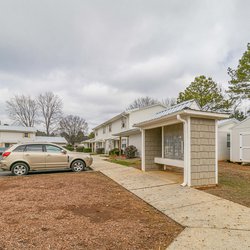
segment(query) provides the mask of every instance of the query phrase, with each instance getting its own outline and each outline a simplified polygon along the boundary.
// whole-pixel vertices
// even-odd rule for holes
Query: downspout
[[[184,127],[184,182],[180,185],[183,186],[187,186],[188,184],[188,174],[189,168],[188,159],[187,155],[188,157],[188,135],[187,137],[188,133],[188,128],[187,121],[183,119],[182,119],[180,115],[177,115],[177,120],[181,121],[182,123],[183,121]]]

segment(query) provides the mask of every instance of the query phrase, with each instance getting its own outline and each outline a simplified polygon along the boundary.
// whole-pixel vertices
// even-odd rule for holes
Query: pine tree
[[[194,81],[183,91],[185,92],[180,92],[177,101],[178,103],[189,100],[194,99],[196,99],[203,110],[220,111],[224,111],[228,110],[231,106],[231,102],[229,100],[225,99],[222,90],[218,85],[217,83],[213,81],[211,77],[206,78],[204,75],[200,75],[202,76],[195,77]]]
[[[228,92],[232,95],[236,102],[241,102],[243,98],[244,99],[250,99],[250,43],[248,43],[247,48],[239,62],[237,69],[228,68],[228,73],[231,78],[229,82],[229,88]]]

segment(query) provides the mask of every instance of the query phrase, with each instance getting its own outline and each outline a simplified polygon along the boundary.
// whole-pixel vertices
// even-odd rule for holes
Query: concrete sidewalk
[[[102,158],[98,156],[94,156],[94,160],[93,169],[101,172],[115,181],[125,188],[130,191],[180,224],[186,227],[182,233],[177,238],[168,248],[173,250],[188,249],[250,249],[250,208],[229,201],[192,188],[182,187],[174,181],[167,178],[167,174],[162,171],[146,172],[112,163],[106,161]]]

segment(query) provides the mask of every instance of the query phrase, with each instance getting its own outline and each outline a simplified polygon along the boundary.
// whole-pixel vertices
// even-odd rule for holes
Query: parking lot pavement
[[[5,176],[10,176],[11,174],[11,172],[9,171],[1,171],[0,169],[0,177]]]
[[[65,173],[72,172],[70,169],[61,169],[59,170],[49,170],[39,171],[29,172],[28,176],[29,175],[45,174],[61,173]],[[3,177],[8,176],[12,176],[12,173],[9,171],[1,171],[0,169],[0,178]],[[88,168],[90,169],[86,170],[87,171],[92,171],[92,169]]]

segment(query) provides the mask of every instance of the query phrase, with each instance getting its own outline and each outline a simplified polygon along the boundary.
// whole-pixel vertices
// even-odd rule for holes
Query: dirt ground
[[[250,166],[244,166],[237,164],[225,162],[219,162],[219,184],[217,187],[204,190],[207,192],[221,197],[238,203],[246,206],[250,207]]]
[[[1,204],[0,227],[0,249],[165,249],[170,243],[183,229],[182,227],[141,200],[108,178],[98,172],[84,172],[82,173],[66,173],[30,175],[23,177],[1,177],[0,182],[0,196]]]

